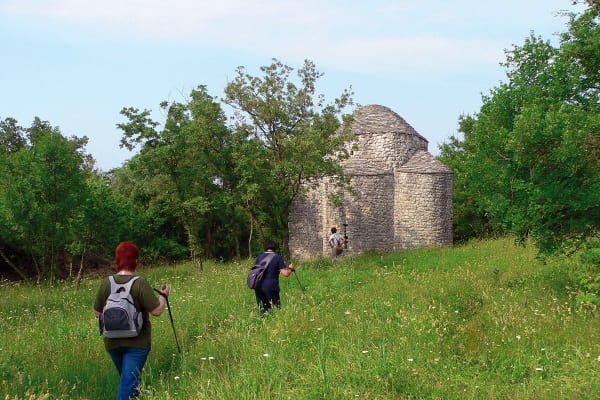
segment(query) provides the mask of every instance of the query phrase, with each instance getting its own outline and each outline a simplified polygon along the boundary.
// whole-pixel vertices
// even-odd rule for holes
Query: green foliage
[[[158,237],[151,240],[146,248],[141,255],[142,260],[151,264],[156,264],[163,263],[167,260],[178,260],[185,259],[189,253],[189,249],[176,241],[162,237]]]
[[[85,191],[87,195],[85,201],[79,209],[78,232],[69,248],[71,254],[82,255],[93,254],[111,258],[115,247],[121,240],[142,240],[144,237],[142,228],[145,224],[144,215],[140,207],[130,203],[128,199],[120,194],[111,187],[111,177],[107,175],[89,174],[85,182],[86,186]]]
[[[577,296],[579,303],[590,305],[594,307],[600,305],[600,240],[591,240],[585,244],[585,247],[580,256],[580,259],[584,267],[583,271],[578,271],[579,287],[578,285],[579,292]]]
[[[573,247],[597,233],[600,219],[600,151],[599,141],[600,119],[599,98],[600,78],[598,61],[600,28],[593,12],[588,12],[571,19],[569,32],[562,35],[560,47],[554,48],[550,44],[532,35],[520,46],[508,51],[506,63],[508,82],[500,85],[483,98],[483,106],[475,117],[463,117],[461,128],[464,134],[464,141],[455,140],[442,147],[442,159],[454,168],[457,183],[458,232],[477,232],[477,224],[471,229],[474,219],[482,228],[490,224],[493,230],[512,233],[522,240],[532,238],[543,253],[562,251]]]
[[[84,151],[87,138],[65,138],[58,129],[36,118],[29,129],[20,127],[15,120],[7,119],[0,127],[0,154],[0,185],[3,189],[0,193],[0,251],[3,259],[23,281],[34,276],[38,280],[72,277],[73,263],[79,263],[77,278],[84,272],[88,257],[112,258],[115,246],[120,241],[126,239],[143,241],[146,232],[144,214],[139,208],[112,188],[112,175],[99,173],[92,170],[93,160]]]
[[[337,131],[344,117],[343,111],[352,104],[352,91],[346,90],[330,104],[326,104],[323,95],[317,95],[316,84],[323,74],[317,71],[313,62],[306,60],[302,68],[297,70],[297,83],[291,79],[292,68],[275,59],[270,65],[261,67],[262,76],[254,76],[247,73],[244,67],[238,67],[236,78],[225,87],[225,102],[236,110],[237,132],[242,137],[237,145],[241,147],[234,158],[236,171],[245,171],[238,183],[237,192],[246,194],[244,206],[255,220],[268,231],[262,233],[280,241],[283,251],[288,254],[288,219],[294,199],[316,179],[325,176],[344,176],[338,161],[348,156],[343,146],[349,139],[345,132]]]
[[[440,154],[437,159],[456,172],[454,176],[453,213],[453,243],[464,243],[471,239],[491,237],[499,233],[499,229],[495,228],[487,217],[484,209],[478,204],[479,196],[470,190],[471,183],[469,174],[465,173],[463,168],[467,155],[464,149],[463,142],[453,135],[448,141],[440,146]],[[472,129],[473,117],[462,116],[459,122],[460,130],[464,134],[466,138],[469,137]]]
[[[0,154],[8,154],[13,153],[25,147],[26,143],[26,133],[24,128],[18,125],[18,122],[13,118],[7,118],[3,121],[0,121]]]
[[[29,140],[27,144],[14,147],[4,155],[3,160],[0,164],[0,182],[3,189],[0,193],[0,217],[3,221],[0,230],[0,242],[16,251],[30,256],[36,268],[37,279],[53,279],[62,272],[62,266],[65,262],[65,249],[77,233],[77,214],[86,197],[85,178],[82,168],[83,160],[81,150],[87,139],[67,139],[60,134],[59,130],[36,118],[30,128],[26,130]]]
[[[294,276],[282,280],[282,308],[267,318],[259,318],[253,292],[245,288],[245,275],[252,260],[241,265],[207,262],[201,275],[192,263],[172,267],[144,268],[141,272],[155,288],[166,282],[173,287],[170,304],[183,354],[178,354],[167,314],[153,320],[153,347],[143,373],[143,398],[148,400],[181,399],[340,399],[357,398],[380,399],[481,399],[596,398],[600,396],[598,364],[597,319],[588,307],[578,307],[571,289],[576,281],[577,260],[570,258],[550,260],[544,264],[537,260],[535,248],[515,246],[510,239],[479,241],[452,249],[417,250],[391,254],[347,257],[332,265],[327,259],[297,264],[303,292]],[[103,347],[91,306],[100,280],[85,280],[79,285],[42,286],[2,284],[4,300],[0,305],[0,392],[3,398],[104,399],[113,397],[118,383],[117,373]]]
[[[236,199],[232,197],[233,177],[231,171],[232,136],[225,125],[226,118],[220,106],[207,92],[205,87],[201,86],[191,92],[188,103],[164,102],[161,105],[167,117],[162,131],[155,130],[159,124],[151,120],[147,110],[141,112],[133,108],[125,108],[122,112],[128,119],[128,123],[118,124],[123,133],[123,145],[129,148],[140,145],[140,153],[130,161],[125,169],[117,173],[116,188],[132,202],[141,205],[151,222],[152,242],[145,241],[139,245],[151,246],[155,243],[178,243],[187,246],[192,256],[218,257],[215,235],[220,220],[231,221],[223,235],[224,240],[231,240],[229,249],[233,247],[235,237],[240,231],[238,209],[223,205],[236,204]],[[163,249],[162,245],[152,251],[156,254]]]

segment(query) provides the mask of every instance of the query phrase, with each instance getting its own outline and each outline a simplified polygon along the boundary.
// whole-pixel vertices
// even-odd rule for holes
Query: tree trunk
[[[11,262],[1,249],[0,250],[0,255],[11,268],[25,281],[27,282],[28,280],[27,276],[13,263]]]
[[[248,241],[248,257],[251,258],[252,258],[252,247],[251,242],[252,244],[253,228],[253,217],[251,213],[249,213],[250,219],[250,229]]]
[[[82,274],[84,263],[85,246],[84,248],[81,255],[81,260],[79,269],[77,275],[76,280],[76,284],[78,288],[81,281],[82,275]]]

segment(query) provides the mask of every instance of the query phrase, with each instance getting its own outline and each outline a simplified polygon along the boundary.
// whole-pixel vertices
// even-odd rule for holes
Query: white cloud
[[[485,41],[435,36],[412,36],[414,37],[352,38],[334,43],[330,43],[320,48],[318,52],[307,46],[302,52],[302,44],[298,43],[292,46],[296,51],[300,50],[300,54],[307,54],[312,51],[314,59],[319,59],[318,64],[325,64],[344,70],[367,71],[377,73],[424,73],[445,70],[449,72],[458,68],[464,68],[465,64],[471,67],[485,65],[497,65],[503,58],[503,50]]]
[[[397,0],[349,1],[338,1],[231,0],[209,1],[187,0],[166,1],[162,0],[106,0],[101,2],[85,0],[0,0],[0,12],[37,16],[84,29],[87,35],[97,34],[96,40],[104,40],[107,36],[117,40],[182,41],[199,45],[207,45],[259,55],[264,58],[276,57],[288,62],[298,62],[306,58],[312,59],[318,64],[340,69],[379,73],[394,72],[435,72],[441,69],[456,70],[466,65],[497,65],[503,58],[503,50],[519,40],[500,40],[500,36],[511,36],[502,29],[520,19],[529,18],[537,12],[551,12],[547,1],[532,1],[526,4],[519,0],[509,0],[496,4],[478,1],[461,0],[453,2],[430,0],[417,3]],[[528,35],[529,30],[512,34],[521,39]]]

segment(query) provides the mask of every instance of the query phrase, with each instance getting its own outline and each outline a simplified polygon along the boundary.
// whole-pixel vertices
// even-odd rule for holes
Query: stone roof
[[[409,173],[414,173],[443,174],[453,174],[453,171],[433,157],[429,152],[421,150],[415,153],[406,163],[398,168],[398,172]]]
[[[390,132],[416,136],[428,143],[427,139],[423,137],[407,122],[390,108],[379,105],[366,105],[356,110],[353,115],[352,128],[352,133],[356,135],[365,134],[377,134]]]

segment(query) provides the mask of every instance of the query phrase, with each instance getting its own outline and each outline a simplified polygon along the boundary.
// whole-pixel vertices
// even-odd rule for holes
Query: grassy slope
[[[298,275],[281,280],[283,308],[268,318],[258,318],[252,291],[245,288],[246,265],[209,264],[201,274],[189,264],[141,271],[157,287],[165,282],[172,285],[171,307],[183,355],[178,355],[167,312],[154,320],[153,349],[144,372],[144,399],[525,399],[600,398],[600,346],[596,314],[576,307],[571,287],[574,280],[575,260],[563,259],[542,266],[531,248],[514,247],[510,240],[476,242],[453,249],[418,250],[394,254],[348,257],[333,266],[326,260],[298,264]],[[91,307],[99,280],[89,280],[78,287],[43,288],[3,285],[0,307],[0,397],[7,399],[111,399],[117,384],[116,374],[95,330],[95,322]]]

